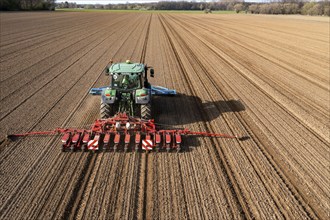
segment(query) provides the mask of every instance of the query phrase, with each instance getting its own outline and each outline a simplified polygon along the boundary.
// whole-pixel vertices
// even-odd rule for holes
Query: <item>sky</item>
[[[153,2],[157,2],[160,0],[56,0],[56,2],[63,2],[67,1],[70,2],[74,2],[78,4],[110,4],[110,3],[114,4],[123,3],[123,4],[128,2],[131,3],[138,3]],[[256,2],[261,1],[263,0],[250,0]],[[198,2],[200,1],[204,1],[202,0],[194,0]],[[175,0],[165,0],[168,1],[177,1]],[[205,0],[208,2],[211,0]],[[248,2],[249,2],[249,0],[245,0]],[[189,1],[193,1],[191,0],[186,0]]]

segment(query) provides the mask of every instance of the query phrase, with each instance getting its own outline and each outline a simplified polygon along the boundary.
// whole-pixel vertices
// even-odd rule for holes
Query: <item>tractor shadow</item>
[[[221,114],[228,112],[240,112],[245,110],[245,106],[243,104],[240,100],[224,100],[203,102],[199,97],[182,94],[178,94],[175,96],[154,96],[152,102],[153,110],[152,114],[158,127],[162,129],[181,129],[185,128],[185,125],[192,124],[200,122],[209,122],[221,116]],[[193,147],[201,146],[197,138],[187,137],[183,137],[184,144],[186,149],[184,151],[189,151],[190,148],[186,146]]]
[[[152,113],[156,122],[162,124],[167,124],[177,126],[195,123],[200,122],[208,122],[220,117],[222,113],[231,112],[240,112],[245,110],[245,106],[243,104],[240,100],[233,100],[223,101],[225,100],[203,102],[199,97],[182,94],[178,94],[175,96],[154,96],[152,102],[153,111]]]

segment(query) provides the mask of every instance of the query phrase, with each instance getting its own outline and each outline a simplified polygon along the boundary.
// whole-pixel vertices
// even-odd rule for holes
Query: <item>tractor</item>
[[[148,120],[152,118],[152,95],[175,95],[177,91],[158,86],[151,86],[148,80],[148,72],[150,69],[150,77],[154,77],[154,69],[142,63],[133,63],[128,60],[126,62],[120,63],[114,63],[106,67],[105,74],[110,77],[110,85],[105,87],[91,89],[90,93],[94,95],[101,95],[100,114],[101,119],[107,119],[119,113],[125,113],[130,116]]]

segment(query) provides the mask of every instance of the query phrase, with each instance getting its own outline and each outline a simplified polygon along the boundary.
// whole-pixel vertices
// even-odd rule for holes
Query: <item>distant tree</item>
[[[83,7],[86,9],[94,9],[95,8],[94,5],[90,4],[88,4]]]
[[[283,7],[284,14],[298,14],[299,12],[299,5],[296,3],[285,3],[284,2]]]
[[[302,8],[302,14],[309,15],[322,15],[324,13],[321,4],[314,2],[308,2],[307,4],[306,2]]]
[[[74,2],[73,3],[69,3],[69,8],[78,8],[77,4]]]
[[[237,3],[233,2],[229,2],[226,7],[226,11],[227,10],[231,11],[234,10],[234,5]]]
[[[239,4],[236,4],[232,7],[235,9],[236,13],[238,13],[244,9],[244,7],[242,3],[237,3]]]
[[[54,10],[55,8],[55,0],[0,0],[0,10]]]
[[[260,13],[260,9],[258,4],[253,4],[249,6],[248,9],[252,14],[259,14]]]
[[[259,13],[264,14],[271,14],[271,9],[269,5],[270,4],[261,4],[259,7]]]
[[[95,4],[94,7],[96,9],[104,9],[104,6],[100,4]]]
[[[328,16],[330,16],[330,6],[329,5],[325,5],[323,9],[323,15]]]
[[[64,8],[69,8],[69,4],[68,1],[65,1],[64,4]]]
[[[323,15],[323,9],[321,4],[316,4],[309,10],[308,14],[311,15]]]
[[[111,9],[111,4],[106,4],[108,5],[104,5],[104,9]]]
[[[0,0],[0,10],[20,10],[21,8],[21,4],[20,0]]]
[[[272,3],[268,5],[269,7],[270,13],[273,14],[283,14],[284,9],[283,8],[283,4],[279,3]]]

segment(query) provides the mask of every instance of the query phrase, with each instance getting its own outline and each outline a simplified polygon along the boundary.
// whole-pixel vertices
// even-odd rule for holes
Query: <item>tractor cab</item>
[[[147,74],[147,69],[148,69],[144,64],[138,63],[132,63],[129,61],[124,62],[126,63],[115,63],[111,65],[112,66],[106,68],[106,75],[110,75],[111,82],[110,87],[113,89],[120,91],[124,91],[135,90],[140,89],[144,87],[146,88],[150,88],[150,84],[148,83]],[[151,76],[152,78],[153,76],[153,69],[150,70]]]
[[[121,90],[134,90],[142,88],[141,87],[141,83],[142,79],[141,75],[143,74],[135,73],[120,73],[116,74],[113,74],[111,78],[111,87],[112,89]]]

